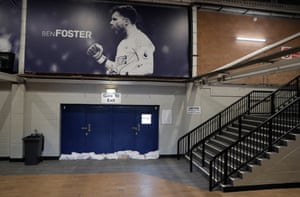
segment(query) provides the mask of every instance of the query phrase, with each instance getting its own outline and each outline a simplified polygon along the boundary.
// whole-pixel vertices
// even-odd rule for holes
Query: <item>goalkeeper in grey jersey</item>
[[[124,38],[119,44],[117,48],[116,56],[114,61],[108,59],[103,53],[103,48],[100,44],[96,43],[92,44],[88,49],[86,53],[96,59],[99,64],[103,64],[106,68],[106,74],[134,75],[149,75],[153,74],[154,69],[154,65],[153,59],[155,48],[153,44],[149,38],[141,31],[137,28],[136,24],[136,19],[137,15],[136,11],[133,7],[128,5],[120,6],[112,8],[112,15],[110,24],[115,33],[124,33]]]

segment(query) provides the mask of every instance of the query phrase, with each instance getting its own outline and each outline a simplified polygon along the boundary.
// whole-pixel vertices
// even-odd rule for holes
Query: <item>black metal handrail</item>
[[[242,120],[246,115],[253,114],[268,114],[272,115],[288,102],[295,98],[299,97],[300,93],[300,84],[299,86],[300,79],[300,75],[289,82],[285,85],[281,87],[261,100],[257,102],[253,105],[247,108],[247,112],[241,113],[234,118],[232,119],[222,126],[219,127],[216,131],[212,132],[208,135],[200,140],[190,147],[189,153],[190,159],[190,171],[192,171],[193,160],[192,155],[193,150],[197,148],[198,147],[202,147],[202,166],[204,166],[205,154],[205,145],[206,141],[220,133],[220,131],[230,124],[236,121],[238,121],[241,127],[242,122],[237,120]],[[239,137],[243,137],[240,134]],[[218,116],[219,114],[215,115]]]
[[[232,104],[228,107],[219,113],[203,123],[189,132],[178,139],[177,146],[177,156],[179,160],[181,154],[182,155],[188,153],[193,146],[208,136],[217,131],[221,128],[226,125],[241,114],[247,111],[255,104],[263,99],[268,95],[272,94],[272,91],[256,91],[256,90],[249,93],[248,94]]]
[[[272,151],[273,145],[277,143],[284,137],[291,132],[300,126],[300,98],[298,98],[292,102],[288,105],[280,110],[265,121],[259,126],[243,137],[219,153],[210,161],[209,170],[209,178],[210,182],[209,186],[210,190],[211,190],[219,184],[222,183],[227,184],[229,177],[235,173],[258,156],[267,151]],[[255,138],[257,140],[252,140]]]

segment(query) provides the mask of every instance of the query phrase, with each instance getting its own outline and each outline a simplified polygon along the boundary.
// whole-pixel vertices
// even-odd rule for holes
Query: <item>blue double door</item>
[[[80,152],[111,153],[124,150],[131,150],[138,151],[142,154],[152,151],[158,150],[158,122],[159,106],[111,105],[96,105],[74,104],[61,104],[61,154],[69,154],[72,152]]]

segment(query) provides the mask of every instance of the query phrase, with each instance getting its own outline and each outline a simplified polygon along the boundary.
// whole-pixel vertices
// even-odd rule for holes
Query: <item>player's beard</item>
[[[125,32],[125,28],[117,26],[112,26],[112,30],[113,30],[115,34],[121,37],[126,37],[127,35],[126,30]]]

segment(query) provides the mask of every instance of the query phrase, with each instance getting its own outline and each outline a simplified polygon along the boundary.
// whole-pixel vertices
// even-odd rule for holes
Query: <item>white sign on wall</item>
[[[121,93],[111,93],[103,92],[105,93],[101,93],[101,103],[104,104],[120,104],[121,102]]]
[[[168,109],[164,109],[163,111],[162,109],[162,124],[172,124],[172,110]]]
[[[190,114],[201,114],[201,107],[199,106],[188,106],[187,109],[187,113]]]

